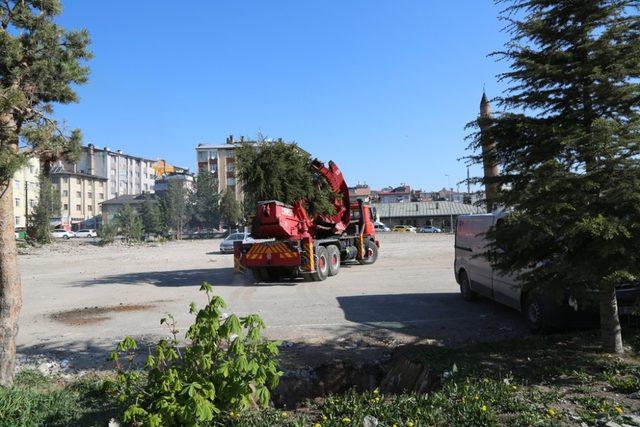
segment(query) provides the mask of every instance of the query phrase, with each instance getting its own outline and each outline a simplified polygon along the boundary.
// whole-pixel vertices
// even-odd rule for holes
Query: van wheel
[[[526,297],[523,309],[526,323],[531,333],[536,334],[546,334],[552,331],[552,307],[550,302],[545,300],[541,296],[533,294]]]
[[[329,276],[334,276],[338,274],[340,269],[341,261],[340,252],[337,246],[333,245],[327,246],[329,266],[329,273],[328,271]]]
[[[310,275],[314,281],[324,281],[328,277],[329,273],[329,258],[327,249],[323,246],[319,246],[317,250],[316,271]]]
[[[470,281],[466,272],[464,271],[459,273],[460,291],[462,296],[465,301],[472,301],[477,300],[478,296],[476,292],[471,289],[470,285]]]
[[[376,262],[378,255],[378,248],[374,242],[370,240],[367,240],[364,245],[365,255],[364,259],[359,260],[359,263],[364,265],[367,264],[372,264]]]

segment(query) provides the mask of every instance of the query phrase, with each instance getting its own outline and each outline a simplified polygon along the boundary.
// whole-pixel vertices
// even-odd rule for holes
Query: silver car
[[[232,233],[221,242],[220,247],[220,253],[233,253],[233,248],[234,242],[239,241],[246,243],[253,243],[254,239],[250,237],[250,233],[246,232],[242,232],[238,233]]]

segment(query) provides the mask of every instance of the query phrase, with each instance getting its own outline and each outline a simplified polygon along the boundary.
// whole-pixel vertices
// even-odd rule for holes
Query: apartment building
[[[74,163],[59,161],[53,164],[51,170],[52,182],[59,194],[61,208],[60,217],[53,218],[54,222],[66,227],[95,227],[101,215],[101,203],[107,200],[126,195],[137,195],[146,192],[153,192],[155,179],[154,165],[156,161],[123,153],[121,150],[113,151],[106,147],[100,149],[90,144],[83,148],[78,161]]]
[[[33,209],[38,200],[39,190],[39,180],[40,166],[38,158],[30,158],[28,164],[16,172],[13,177],[13,189],[14,205],[15,227],[25,227],[27,222],[27,217],[33,213]]]
[[[240,141],[235,142],[231,134],[226,140],[226,144],[220,145],[199,144],[196,148],[198,171],[210,171],[218,181],[219,191],[229,190],[234,193],[237,201],[243,201],[243,196],[242,187],[238,180],[236,173],[236,165],[235,150],[245,142],[244,137],[240,137]]]
[[[55,225],[72,226],[76,224],[82,227],[93,227],[97,226],[95,218],[100,215],[101,211],[100,203],[106,200],[107,184],[107,179],[102,177],[85,173],[65,170],[63,166],[57,165],[52,167],[51,174],[52,183],[60,199],[60,216],[52,218]]]

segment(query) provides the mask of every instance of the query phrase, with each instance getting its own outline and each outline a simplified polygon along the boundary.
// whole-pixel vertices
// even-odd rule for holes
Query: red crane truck
[[[375,234],[373,207],[362,202],[350,202],[348,187],[339,168],[331,160],[327,167],[315,158],[310,167],[325,178],[331,188],[337,196],[333,202],[335,214],[318,214],[311,218],[307,214],[303,200],[298,201],[291,206],[278,201],[263,201],[258,203],[252,233],[253,238],[261,241],[253,243],[234,242],[234,252],[236,262],[252,272],[256,281],[272,281],[282,277],[301,277],[310,281],[322,281],[339,273],[341,264],[351,261],[363,264],[372,264],[377,260],[379,244]]]

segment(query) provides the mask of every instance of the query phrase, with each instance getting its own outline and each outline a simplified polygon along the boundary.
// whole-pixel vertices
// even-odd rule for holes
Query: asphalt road
[[[245,314],[259,313],[267,323],[267,337],[286,340],[285,347],[302,356],[334,357],[336,353],[367,357],[404,343],[417,341],[440,345],[496,340],[525,334],[525,326],[518,313],[488,301],[468,303],[461,299],[453,275],[453,239],[451,235],[386,233],[380,235],[381,247],[378,263],[367,266],[343,266],[339,275],[318,283],[295,281],[266,284],[253,284],[250,275],[234,274],[232,256],[216,253],[220,240],[181,241],[149,246],[118,246],[100,247],[89,241],[69,240],[19,257],[23,281],[23,303],[18,340],[19,352],[26,354],[51,354],[81,359],[87,364],[100,364],[117,341],[127,335],[150,341],[167,334],[158,321],[168,312],[175,314],[179,327],[186,329],[192,319],[187,310],[191,300],[201,305],[206,301],[198,288],[203,281],[210,282],[227,303],[229,313]]]

